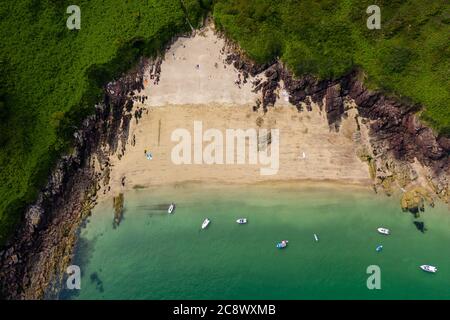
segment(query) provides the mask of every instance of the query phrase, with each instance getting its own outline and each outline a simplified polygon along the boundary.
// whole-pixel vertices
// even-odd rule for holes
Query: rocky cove
[[[3,296],[10,299],[28,299],[51,298],[55,296],[55,290],[61,282],[66,268],[70,263],[79,227],[97,201],[99,188],[108,186],[110,167],[109,156],[124,154],[131,120],[138,121],[144,110],[133,107],[134,103],[147,98],[139,93],[144,87],[143,71],[150,67],[153,83],[157,84],[160,77],[162,56],[152,60],[142,58],[133,70],[105,86],[103,101],[95,107],[95,114],[86,119],[74,136],[74,151],[59,160],[35,203],[27,208],[22,225],[0,254],[0,286]],[[330,130],[339,131],[341,119],[348,117],[345,101],[353,101],[359,113],[354,120],[360,126],[368,126],[370,134],[370,145],[360,151],[360,158],[368,163],[376,191],[384,191],[389,194],[395,192],[396,186],[405,189],[404,209],[419,212],[424,201],[431,202],[434,195],[448,202],[448,190],[450,138],[442,136],[437,136],[416,117],[422,106],[405,103],[396,98],[366,89],[363,84],[363,72],[355,71],[340,79],[320,81],[308,76],[297,79],[278,60],[271,64],[257,65],[245,57],[234,43],[228,42],[224,50],[227,54],[226,63],[239,70],[241,75],[236,83],[247,81],[248,76],[263,75],[262,79],[253,83],[255,92],[259,92],[261,97],[254,107],[255,112],[261,108],[265,111],[272,107],[278,98],[280,88],[284,88],[289,95],[289,101],[302,113],[308,113],[312,102],[317,103],[326,113]],[[408,194],[413,189],[414,195]]]
[[[358,114],[355,118],[359,126],[364,123],[369,126],[371,139],[370,149],[360,155],[374,168],[372,172],[376,187],[380,187],[389,194],[391,190],[391,184],[396,180],[403,189],[418,178],[418,174],[411,165],[417,160],[426,169],[426,180],[429,188],[443,200],[448,203],[448,181],[450,165],[450,138],[443,136],[436,136],[431,129],[420,122],[417,117],[417,112],[421,111],[421,106],[404,103],[393,97],[389,97],[380,92],[372,91],[365,88],[362,80],[364,76],[362,71],[355,71],[340,79],[320,81],[312,77],[304,77],[297,80],[279,61],[271,65],[257,66],[247,61],[243,55],[231,54],[227,60],[244,73],[244,80],[247,73],[253,75],[263,72],[268,79],[258,84],[254,90],[262,90],[262,101],[255,106],[255,111],[261,106],[265,109],[274,104],[277,98],[275,93],[282,81],[289,96],[289,102],[297,107],[298,111],[310,110],[310,102],[316,102],[326,113],[330,130],[338,130],[342,118],[347,116],[344,102],[349,99],[353,100],[358,110]],[[416,209],[405,207],[405,209]]]

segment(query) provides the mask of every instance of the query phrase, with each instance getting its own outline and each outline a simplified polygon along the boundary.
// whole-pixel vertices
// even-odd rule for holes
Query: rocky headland
[[[8,299],[40,299],[46,297],[54,297],[58,293],[52,289],[59,288],[67,267],[70,263],[79,228],[83,220],[88,216],[98,197],[97,192],[102,185],[107,185],[110,170],[108,157],[112,154],[126,151],[118,150],[119,140],[128,138],[128,127],[133,115],[132,110],[133,102],[144,99],[144,97],[134,94],[143,88],[143,71],[150,62],[142,58],[136,67],[118,80],[107,84],[105,88],[104,100],[95,107],[95,114],[84,120],[80,129],[74,133],[74,144],[72,153],[61,158],[50,175],[48,182],[39,194],[36,202],[27,208],[21,226],[0,253],[0,287],[2,296]],[[135,119],[139,118],[139,111],[134,109]],[[158,60],[152,63],[157,71]]]
[[[363,84],[364,72],[356,70],[341,78],[333,80],[319,80],[314,77],[306,76],[298,79],[279,61],[264,65],[256,65],[243,54],[236,45],[231,43],[227,48],[232,48],[226,61],[242,72],[245,79],[248,74],[254,76],[263,73],[266,79],[255,84],[255,90],[262,92],[262,98],[254,107],[255,111],[262,107],[264,111],[273,106],[279,97],[280,88],[284,88],[289,93],[289,102],[297,107],[298,112],[311,111],[311,102],[317,103],[326,113],[330,130],[339,131],[341,120],[348,117],[346,102],[351,102],[357,107],[358,115],[354,117],[359,129],[363,124],[369,128],[370,144],[359,150],[360,157],[368,163],[374,183],[375,192],[380,189],[389,195],[399,188],[404,192],[402,203],[402,209],[418,213],[424,202],[433,205],[432,197],[436,195],[445,202],[449,202],[450,154],[450,138],[443,135],[437,135],[428,127],[419,120],[418,115],[422,107],[416,104],[410,104],[397,98],[386,95],[382,92],[367,89]]]

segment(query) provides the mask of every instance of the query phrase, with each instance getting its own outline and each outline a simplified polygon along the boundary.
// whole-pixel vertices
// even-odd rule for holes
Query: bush
[[[387,47],[382,50],[380,58],[381,62],[386,74],[393,73],[399,73],[403,72],[408,65],[412,60],[414,55],[412,50],[406,47],[396,46]]]
[[[184,0],[188,5],[184,12],[179,0],[137,0],[133,1],[113,0],[80,0],[76,3],[81,9],[81,30],[71,31],[66,28],[66,8],[73,3],[67,0],[23,0],[4,2],[0,7],[0,32],[2,47],[0,51],[0,88],[5,90],[0,96],[7,95],[7,104],[1,99],[0,109],[0,245],[5,241],[18,221],[25,206],[34,200],[39,189],[45,182],[52,166],[62,151],[69,148],[73,137],[72,133],[86,116],[93,112],[95,103],[102,97],[101,86],[132,66],[139,55],[153,55],[175,34],[188,30],[186,15],[198,21],[212,2],[205,0]]]
[[[398,96],[407,97],[424,106],[422,119],[428,122],[433,128],[442,133],[450,133],[450,78],[448,74],[449,48],[448,44],[450,3],[437,0],[425,1],[380,0],[376,2],[381,8],[381,30],[369,30],[366,26],[366,8],[374,2],[367,0],[316,1],[312,0],[293,1],[289,0],[270,1],[262,0],[218,0],[214,8],[214,17],[217,24],[227,35],[239,43],[246,52],[259,63],[268,62],[278,55],[297,76],[311,74],[323,79],[338,78],[349,72],[353,68],[357,67],[363,70],[370,80],[369,86],[373,89],[383,89]]]

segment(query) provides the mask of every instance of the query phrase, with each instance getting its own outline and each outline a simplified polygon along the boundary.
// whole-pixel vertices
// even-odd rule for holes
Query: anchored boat
[[[207,218],[203,221],[201,228],[203,229],[207,228],[211,221]]]
[[[170,214],[174,213],[175,208],[175,204],[173,203],[171,203],[168,209],[168,213]]]
[[[380,227],[376,229],[378,230],[377,231],[381,234],[385,235],[389,235],[390,234],[390,230],[386,228]]]
[[[276,246],[278,249],[282,249],[286,247],[288,243],[288,240],[282,240],[282,241],[276,244]]]
[[[240,218],[235,221],[239,224],[246,224],[247,223],[247,219],[245,218]]]
[[[431,273],[436,273],[438,271],[437,267],[429,265],[421,265],[420,268],[424,271]]]

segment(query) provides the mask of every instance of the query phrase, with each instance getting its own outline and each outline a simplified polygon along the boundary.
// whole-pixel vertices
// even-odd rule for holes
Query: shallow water
[[[112,200],[98,205],[86,225],[81,231],[74,263],[80,265],[82,272],[81,291],[63,291],[60,297],[76,299],[349,299],[413,299],[450,298],[450,213],[445,205],[438,205],[433,209],[427,209],[421,218],[428,230],[423,234],[414,227],[412,214],[401,212],[398,198],[375,194],[370,190],[354,187],[339,187],[328,185],[283,184],[227,186],[188,185],[138,190],[125,193],[125,218],[117,229],[112,228]],[[381,270],[381,290],[369,290],[365,284],[369,275],[365,272],[369,265],[378,265]],[[429,274],[418,269],[421,264],[435,264],[440,270],[435,274]],[[378,234],[375,229],[380,226],[390,227],[392,233],[389,237]],[[289,239],[289,246],[283,250],[275,249],[276,241]],[[168,215],[166,209],[171,200],[177,203],[175,214]],[[206,216],[212,220],[208,229],[200,231],[200,226]],[[239,225],[234,221],[240,217],[248,217],[248,225]],[[379,243],[383,245],[383,251],[378,253],[374,250]],[[319,234],[320,242],[314,242],[313,233]]]

